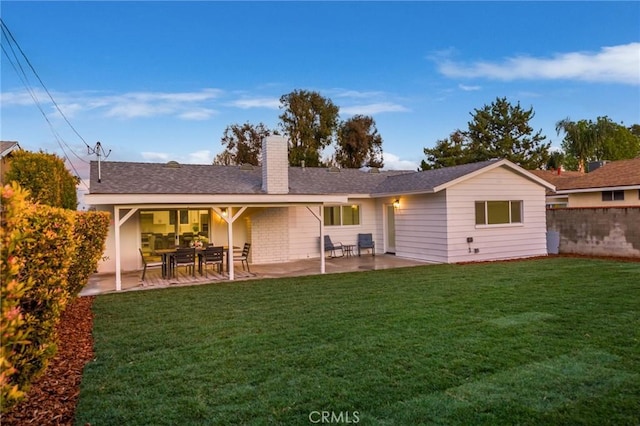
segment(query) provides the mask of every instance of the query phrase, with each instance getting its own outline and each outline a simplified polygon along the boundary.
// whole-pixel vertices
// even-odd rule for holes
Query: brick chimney
[[[289,192],[288,171],[289,166],[288,161],[288,140],[281,136],[270,136],[263,139],[262,144],[262,190],[269,194],[286,194]]]

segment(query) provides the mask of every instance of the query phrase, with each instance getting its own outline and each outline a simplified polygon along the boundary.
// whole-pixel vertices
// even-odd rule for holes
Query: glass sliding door
[[[144,253],[153,254],[157,250],[198,245],[206,246],[209,239],[209,210],[203,209],[170,209],[166,210],[145,210],[140,212],[141,247]]]

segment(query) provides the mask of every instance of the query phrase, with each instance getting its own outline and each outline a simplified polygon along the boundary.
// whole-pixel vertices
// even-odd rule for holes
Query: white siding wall
[[[289,259],[292,260],[312,258],[319,258],[319,230],[320,223],[312,213],[305,207],[289,207],[288,212],[289,240]],[[316,215],[320,215],[319,207],[315,206],[310,208]]]
[[[140,246],[139,213],[137,212],[123,224],[120,229],[121,249],[121,267],[122,271],[130,271],[142,269],[142,264],[138,250]],[[112,206],[100,206],[97,210],[110,212],[111,216],[111,220],[108,232],[104,254],[104,260],[98,261],[98,273],[115,273],[115,245],[114,210]],[[121,216],[125,215],[127,211],[121,211]]]
[[[400,206],[395,211],[396,237],[396,256],[410,258],[431,262],[447,262],[447,227],[446,196],[444,192],[415,196],[406,196],[400,197]]]
[[[448,258],[450,263],[472,261],[483,261],[546,255],[546,233],[545,188],[505,168],[496,168],[469,180],[465,181],[447,189],[448,245]],[[523,200],[523,225],[512,225],[484,227],[475,227],[475,201],[489,201],[492,200]],[[473,243],[467,244],[467,237],[473,237]],[[474,253],[474,249],[478,249],[479,253]]]
[[[313,214],[305,207],[290,207],[289,212],[289,234],[290,240],[289,245],[290,249],[289,256],[290,260],[312,258],[318,258],[320,254],[320,246],[319,239],[320,233],[319,222]],[[357,233],[372,233],[376,246],[376,251],[380,253],[383,247],[382,225],[378,226],[379,222],[379,214],[376,201],[369,199],[354,199],[349,202],[360,206],[361,220],[360,225],[348,226],[324,226],[324,235],[329,235],[334,243],[340,242],[344,244],[357,244]],[[315,212],[319,216],[319,207],[310,207]]]

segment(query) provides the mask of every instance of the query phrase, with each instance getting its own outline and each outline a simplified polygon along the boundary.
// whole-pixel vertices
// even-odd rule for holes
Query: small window
[[[602,201],[624,201],[624,191],[622,190],[616,190],[612,191],[602,191]]]
[[[356,205],[350,205],[346,206],[324,206],[324,226],[351,226],[360,224],[360,206]]]
[[[482,201],[478,202],[475,202],[475,219],[476,225],[494,225],[516,223],[522,223],[522,201]]]
[[[359,210],[359,205],[352,205],[350,206],[342,206],[342,225],[346,226],[349,225],[360,225]]]
[[[336,206],[329,206],[324,208],[324,226],[339,226],[341,222],[340,221],[340,207]]]

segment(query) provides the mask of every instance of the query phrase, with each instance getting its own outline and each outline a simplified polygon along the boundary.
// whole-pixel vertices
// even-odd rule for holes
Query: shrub
[[[11,165],[5,177],[7,182],[14,181],[18,182],[23,188],[28,189],[33,200],[51,206],[75,210],[77,206],[77,199],[76,186],[78,182],[78,178],[74,176],[66,169],[63,159],[55,155],[42,152],[36,153],[24,150],[18,150],[13,153]]]
[[[75,247],[75,251],[68,275],[68,291],[71,297],[75,298],[86,284],[91,273],[95,271],[98,262],[103,254],[109,226],[110,217],[107,212],[76,212],[76,217],[74,231]]]
[[[67,278],[75,246],[73,235],[75,213],[69,210],[38,204],[27,204],[26,209],[20,213],[26,215],[25,228],[19,230],[30,237],[16,246],[15,255],[22,260],[22,267],[18,276],[19,281],[33,280],[33,285],[28,287],[21,299],[21,307],[25,315],[25,319],[31,330],[30,337],[31,344],[23,347],[16,354],[18,369],[16,380],[19,385],[27,387],[33,378],[37,377],[46,367],[48,361],[56,352],[56,326],[63,310],[70,299],[67,283]]]
[[[26,228],[26,217],[20,213],[26,208],[27,204],[28,191],[21,190],[17,185],[12,186],[6,185],[1,191],[2,207],[0,221],[0,296],[2,312],[0,319],[0,328],[2,335],[0,347],[0,398],[2,411],[14,404],[24,397],[24,390],[17,383],[15,379],[18,373],[15,362],[16,354],[22,352],[30,343],[29,339],[30,329],[27,325],[21,303],[22,298],[33,284],[33,280],[20,280],[19,276],[24,260],[16,255],[16,249],[27,237],[21,230]]]
[[[0,270],[2,315],[0,319],[2,338],[0,357],[0,394],[2,411],[6,410],[23,398],[33,379],[43,372],[56,350],[56,330],[62,313],[71,299],[75,298],[95,269],[103,250],[109,225],[109,214],[101,212],[79,212],[31,202],[29,191],[22,189],[16,181],[2,188],[2,212],[0,234]]]

